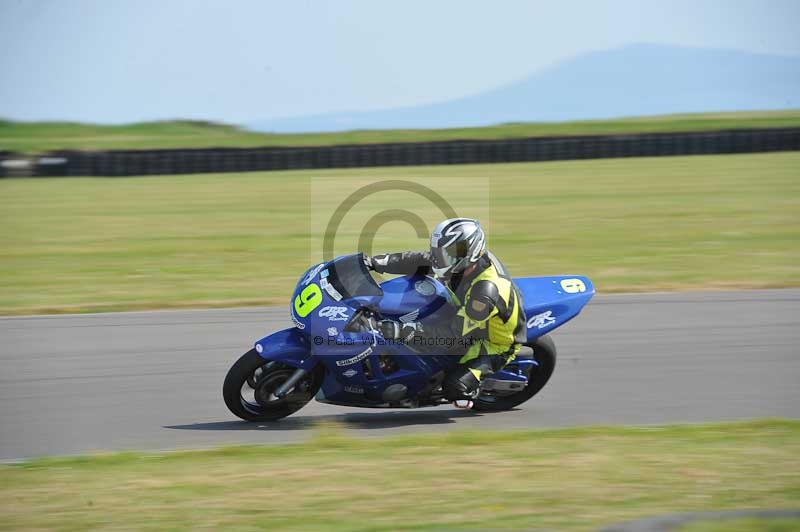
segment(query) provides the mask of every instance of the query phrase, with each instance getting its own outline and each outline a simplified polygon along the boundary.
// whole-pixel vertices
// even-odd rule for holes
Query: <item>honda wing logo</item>
[[[401,316],[399,318],[402,323],[407,323],[416,321],[419,315],[419,309],[418,309]]]

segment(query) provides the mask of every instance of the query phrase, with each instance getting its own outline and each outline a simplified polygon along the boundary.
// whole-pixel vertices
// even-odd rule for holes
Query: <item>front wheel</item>
[[[287,395],[281,398],[275,397],[274,393],[297,369],[277,361],[266,362],[253,348],[239,358],[228,371],[223,386],[223,395],[226,405],[233,414],[246,421],[275,421],[296,412],[314,397],[321,385],[324,374],[324,369],[320,365],[305,375],[290,391]]]
[[[507,395],[481,394],[474,402],[473,410],[484,411],[499,411],[512,409],[533,397],[545,386],[554,371],[556,360],[556,350],[555,343],[549,335],[545,335],[528,344],[524,344],[516,358],[533,358],[538,363],[538,367],[533,367],[528,377],[528,384],[523,390]]]

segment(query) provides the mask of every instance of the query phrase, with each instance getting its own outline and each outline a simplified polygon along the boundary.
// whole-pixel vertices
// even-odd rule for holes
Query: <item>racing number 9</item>
[[[301,293],[294,299],[294,307],[297,317],[304,318],[322,303],[322,295],[321,290],[317,284],[313,283],[303,289]]]
[[[571,294],[584,292],[586,291],[586,287],[583,281],[579,279],[571,278],[573,279],[563,279],[560,283],[563,290],[567,293]]]

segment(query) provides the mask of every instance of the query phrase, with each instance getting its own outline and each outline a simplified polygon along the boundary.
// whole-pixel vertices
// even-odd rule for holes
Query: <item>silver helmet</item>
[[[471,263],[477,262],[484,252],[486,247],[484,233],[478,221],[473,219],[465,218],[452,218],[444,221],[437,225],[431,235],[431,246],[432,268],[437,277],[447,278],[462,271]]]

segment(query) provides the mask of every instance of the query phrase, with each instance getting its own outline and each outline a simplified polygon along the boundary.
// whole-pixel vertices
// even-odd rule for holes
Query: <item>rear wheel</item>
[[[227,373],[223,386],[223,395],[226,405],[233,414],[247,421],[274,421],[292,414],[301,408],[314,397],[320,386],[325,372],[320,365],[302,377],[286,396],[278,399],[273,393],[295,372],[295,368],[276,361],[266,362],[253,348],[237,360]]]
[[[554,371],[556,360],[556,348],[553,340],[549,335],[537,338],[534,342],[523,345],[516,359],[533,358],[539,365],[532,367],[528,379],[528,384],[523,390],[506,395],[483,393],[474,401],[474,409],[481,411],[498,411],[511,409],[527,401],[539,392],[546,384]],[[513,366],[513,362],[508,366]]]

